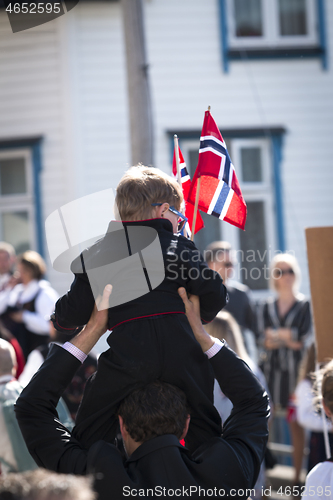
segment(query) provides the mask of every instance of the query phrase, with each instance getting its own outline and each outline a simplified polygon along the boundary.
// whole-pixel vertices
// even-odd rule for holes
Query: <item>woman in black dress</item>
[[[276,409],[287,410],[289,401],[293,399],[293,395],[296,385],[299,366],[304,350],[305,344],[311,335],[311,324],[310,303],[303,295],[299,293],[300,271],[296,258],[290,254],[277,254],[273,259],[270,265],[270,285],[276,294],[276,298],[270,298],[263,303],[259,316],[258,324],[264,350],[264,359],[261,367],[267,380],[270,392]],[[295,484],[299,483],[299,477],[302,465],[304,441],[304,432],[297,422],[293,412],[289,412],[289,423],[294,450]]]

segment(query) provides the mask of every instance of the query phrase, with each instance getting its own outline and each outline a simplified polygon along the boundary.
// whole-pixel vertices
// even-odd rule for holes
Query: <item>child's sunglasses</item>
[[[187,217],[177,210],[173,206],[169,206],[169,208],[168,210],[177,215],[178,215],[179,219],[178,220],[178,224],[177,231],[180,232],[181,232],[188,219]],[[164,203],[153,203],[150,205],[155,206],[160,206]]]

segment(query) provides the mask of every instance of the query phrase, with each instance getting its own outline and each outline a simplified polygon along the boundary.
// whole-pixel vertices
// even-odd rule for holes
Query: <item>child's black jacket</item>
[[[209,269],[193,242],[180,235],[173,235],[171,222],[165,218],[147,220],[122,222],[125,229],[131,226],[146,226],[156,230],[159,237],[164,261],[165,277],[162,283],[150,292],[134,300],[109,309],[109,316],[108,329],[112,330],[121,323],[135,319],[163,314],[185,313],[183,302],[176,291],[182,286],[190,293],[200,296],[201,316],[203,323],[210,322],[224,306],[226,302],[226,289],[218,273]],[[83,270],[82,263],[93,262],[96,258],[104,260],[109,257],[112,247],[117,246],[115,233],[107,232],[105,236],[95,244],[83,252],[81,256],[72,263],[72,270],[77,273],[69,291],[57,301],[53,322],[56,329],[65,333],[72,334],[75,330],[88,322],[94,306],[94,297],[89,282],[87,273]],[[121,255],[118,242],[117,253]]]

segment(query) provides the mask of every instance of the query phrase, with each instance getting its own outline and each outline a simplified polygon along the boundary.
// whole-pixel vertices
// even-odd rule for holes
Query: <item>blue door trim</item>
[[[45,258],[44,248],[42,206],[40,180],[40,173],[42,169],[41,146],[43,138],[42,136],[35,136],[37,137],[12,139],[4,139],[0,140],[0,150],[13,149],[25,149],[29,148],[31,150],[33,171],[33,189],[35,209],[35,219],[37,251]]]
[[[317,12],[318,20],[319,40],[322,51],[321,58],[323,70],[328,70],[328,66],[327,39],[326,35],[325,12],[325,0],[317,0]]]
[[[227,73],[229,72],[229,66],[228,43],[228,27],[227,23],[226,0],[219,0],[219,9],[220,31],[220,37],[222,53],[222,64],[224,72]]]
[[[283,205],[283,190],[281,176],[282,151],[283,143],[283,135],[272,135],[271,139],[272,141],[273,164],[274,180],[274,185],[276,208],[277,235],[278,241],[278,245],[279,249],[283,252],[286,250],[285,237],[284,214]]]

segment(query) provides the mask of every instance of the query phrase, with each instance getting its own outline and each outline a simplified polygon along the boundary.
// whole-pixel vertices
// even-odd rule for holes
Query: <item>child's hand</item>
[[[206,331],[203,326],[201,322],[200,313],[200,301],[198,296],[190,294],[188,298],[185,288],[179,288],[178,292],[184,303],[185,307],[186,315],[194,334],[195,338],[199,343],[205,353],[214,343],[214,342],[210,336]]]
[[[82,351],[87,354],[89,353],[99,339],[107,330],[108,312],[109,297],[110,297],[112,290],[112,285],[107,285],[104,289],[103,296],[97,299],[97,306],[95,306],[88,323],[80,333],[73,338],[70,342]]]

